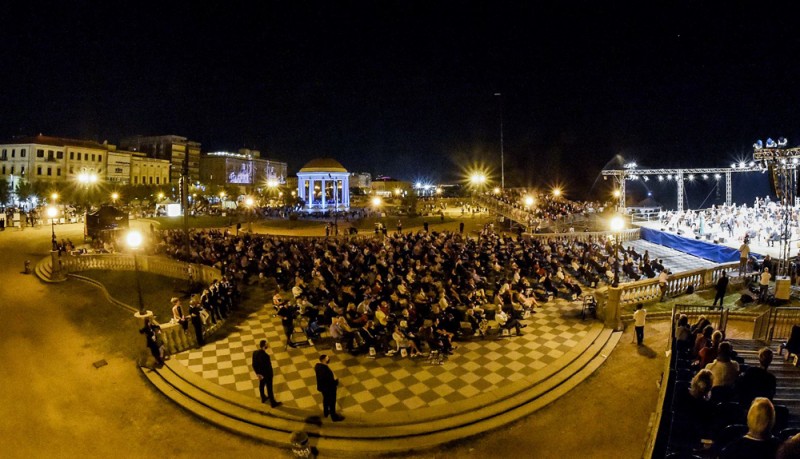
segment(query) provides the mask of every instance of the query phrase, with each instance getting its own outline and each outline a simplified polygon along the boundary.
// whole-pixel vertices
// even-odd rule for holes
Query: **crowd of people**
[[[581,296],[583,287],[613,282],[614,247],[610,242],[514,238],[496,233],[488,224],[475,239],[457,232],[393,232],[366,238],[291,238],[254,234],[237,235],[217,230],[194,231],[191,235],[191,251],[186,253],[180,231],[162,231],[158,250],[181,260],[215,266],[232,279],[243,281],[249,277],[274,278],[281,290],[275,298],[276,313],[281,317],[289,346],[299,318],[305,326],[306,335],[313,340],[323,329],[353,353],[370,352],[390,354],[404,349],[415,356],[426,347],[446,354],[452,352],[461,338],[485,335],[489,321],[495,321],[499,328],[520,334],[525,326],[525,319],[539,303],[557,297],[574,300]],[[639,276],[634,264],[659,265],[646,254],[639,255],[631,248],[619,250],[624,272]]]
[[[788,409],[774,406],[772,401],[776,393],[776,377],[768,370],[773,358],[773,351],[765,346],[758,353],[759,366],[748,366],[725,337],[723,331],[715,329],[704,315],[691,325],[686,315],[680,315],[675,325],[677,382],[671,409],[673,413],[673,443],[677,437],[691,447],[700,448],[701,439],[712,439],[714,452],[722,458],[774,458],[782,442],[775,435],[783,428],[788,417]],[[746,420],[747,430],[729,438],[730,432],[736,430],[729,425],[741,424]]]
[[[548,194],[544,194],[525,196],[520,193],[512,193],[508,192],[504,194],[489,195],[496,205],[502,208],[505,214],[510,214],[516,221],[525,222],[531,232],[556,231],[551,229],[554,224],[561,222],[572,224],[571,228],[574,232],[574,225],[585,219],[591,213],[602,212],[603,208],[599,203],[591,202],[576,202]],[[528,206],[525,202],[526,198],[533,198],[534,206]]]

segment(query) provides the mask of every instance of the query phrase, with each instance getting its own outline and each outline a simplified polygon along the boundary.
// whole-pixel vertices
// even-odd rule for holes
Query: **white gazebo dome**
[[[335,159],[329,158],[318,158],[310,161],[301,168],[297,174],[298,178],[298,197],[305,202],[305,208],[309,211],[319,210],[323,211],[332,210],[344,210],[349,209],[349,173],[345,167]]]

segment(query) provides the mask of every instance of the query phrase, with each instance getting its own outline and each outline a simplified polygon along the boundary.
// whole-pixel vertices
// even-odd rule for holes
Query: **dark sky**
[[[250,147],[289,163],[291,173],[312,157],[336,157],[350,170],[386,174],[405,179],[454,180],[469,163],[481,162],[494,169],[494,179],[499,181],[500,98],[492,95],[502,91],[507,186],[562,183],[575,197],[584,197],[605,165],[619,154],[648,167],[726,166],[735,157],[751,154],[756,138],[786,136],[791,146],[800,143],[798,124],[800,36],[795,11],[758,2],[539,2],[345,1],[203,2],[183,3],[108,2],[39,4],[30,1],[6,10],[0,46],[0,136],[43,134],[114,141],[128,135],[180,134],[202,143],[204,151]]]

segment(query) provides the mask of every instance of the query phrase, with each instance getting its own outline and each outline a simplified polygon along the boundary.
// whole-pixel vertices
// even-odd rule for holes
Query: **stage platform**
[[[737,251],[737,255],[742,242],[741,238],[736,238],[731,239],[725,238],[724,242],[713,243],[716,235],[712,236],[710,241],[705,239],[696,239],[694,235],[688,236],[692,234],[690,229],[685,227],[681,228],[683,234],[679,235],[676,231],[665,231],[663,226],[660,222],[654,221],[648,222],[640,222],[634,223],[634,225],[660,232],[673,237],[685,239],[687,243],[696,244],[702,243],[708,246],[707,249],[711,250],[714,246],[721,247],[726,247]],[[776,242],[772,248],[765,241],[751,240],[749,244],[752,256],[759,258],[769,255],[772,259],[777,259],[781,258],[780,247]],[[796,242],[790,253],[793,257],[799,253]],[[703,256],[696,252],[692,252],[691,255],[698,256]],[[738,261],[738,259],[733,259],[730,261]]]

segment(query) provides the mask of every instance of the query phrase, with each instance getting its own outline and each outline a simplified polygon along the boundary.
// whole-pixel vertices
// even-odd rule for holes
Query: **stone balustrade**
[[[137,255],[136,262],[140,271],[185,280],[190,278],[194,281],[207,285],[216,279],[220,279],[222,274],[218,269],[208,266],[183,262],[157,256]],[[114,253],[116,254],[66,255],[60,257],[60,263],[62,274],[73,273],[90,270],[134,271],[136,267],[133,254],[127,253]],[[196,336],[190,325],[188,332],[184,332],[183,327],[178,323],[169,322],[160,324],[162,332],[162,338],[169,354],[174,354],[197,346]],[[207,323],[203,331],[204,337],[213,334],[223,321],[216,324]]]
[[[606,290],[598,291],[598,301],[601,306],[598,311],[603,315],[606,326],[618,328],[622,307],[642,303],[659,301],[662,294],[657,277],[656,278],[620,284],[618,288],[610,287]],[[687,291],[688,287],[692,286],[695,291],[714,287],[723,271],[729,273],[738,272],[739,262],[718,265],[711,268],[703,268],[675,274],[669,277],[667,285],[666,296],[677,296]]]

